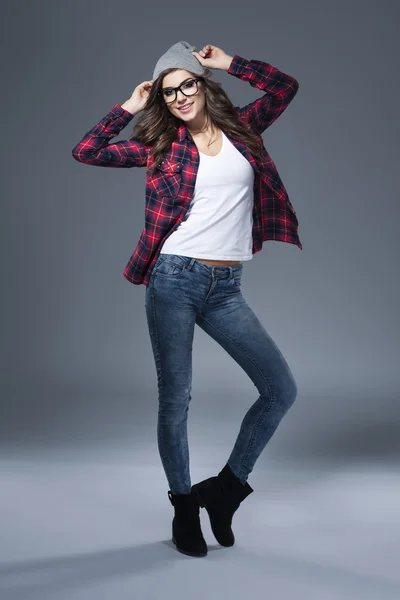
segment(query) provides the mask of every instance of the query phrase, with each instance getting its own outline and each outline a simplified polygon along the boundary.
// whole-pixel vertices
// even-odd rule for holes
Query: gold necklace
[[[211,137],[212,139],[212,135],[207,143],[207,147],[211,147],[209,146],[216,141],[218,136],[218,135],[212,140]],[[192,136],[193,138],[193,133]],[[197,135],[199,134],[194,134]]]
[[[210,140],[207,144],[207,147],[209,147],[212,143],[216,141],[217,137],[215,139],[211,141],[211,137]]]

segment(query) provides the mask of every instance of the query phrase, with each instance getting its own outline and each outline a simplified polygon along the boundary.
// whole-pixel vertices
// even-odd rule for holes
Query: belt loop
[[[196,259],[195,258],[191,258],[191,260],[189,262],[187,266],[187,270],[190,271],[192,270],[194,264]]]

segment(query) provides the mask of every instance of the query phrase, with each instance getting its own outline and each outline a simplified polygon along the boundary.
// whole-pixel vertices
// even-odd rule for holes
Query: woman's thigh
[[[146,290],[146,299],[145,303],[148,327],[157,373],[160,400],[166,397],[181,397],[184,401],[190,393],[192,381],[192,355],[194,332],[196,321],[196,309],[185,294],[181,293],[174,274],[170,275],[158,272],[157,276],[153,276]]]
[[[283,354],[260,320],[247,303],[240,290],[233,297],[229,294],[226,298],[220,297],[218,304],[205,305],[201,314],[197,318],[196,323],[224,349],[238,363],[251,379],[260,394],[266,394],[271,400],[279,396],[281,402],[287,400],[290,404],[297,393],[297,387],[295,379]]]

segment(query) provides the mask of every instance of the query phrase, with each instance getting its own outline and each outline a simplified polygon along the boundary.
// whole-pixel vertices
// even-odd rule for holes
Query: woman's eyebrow
[[[194,78],[192,77],[188,77],[182,81],[179,85],[182,85],[182,83],[187,82],[185,81],[190,80]],[[162,91],[165,91],[170,89],[174,89],[171,85],[170,87],[162,88]],[[180,86],[175,86],[178,87]]]

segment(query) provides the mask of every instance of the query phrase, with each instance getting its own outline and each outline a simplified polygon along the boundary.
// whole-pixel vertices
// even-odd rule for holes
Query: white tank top
[[[218,155],[211,156],[200,153],[200,161],[195,184],[194,195],[184,219],[178,227],[165,241],[160,252],[207,259],[241,261],[252,259],[253,194],[254,172],[250,163],[236,148],[222,131],[222,148]]]

